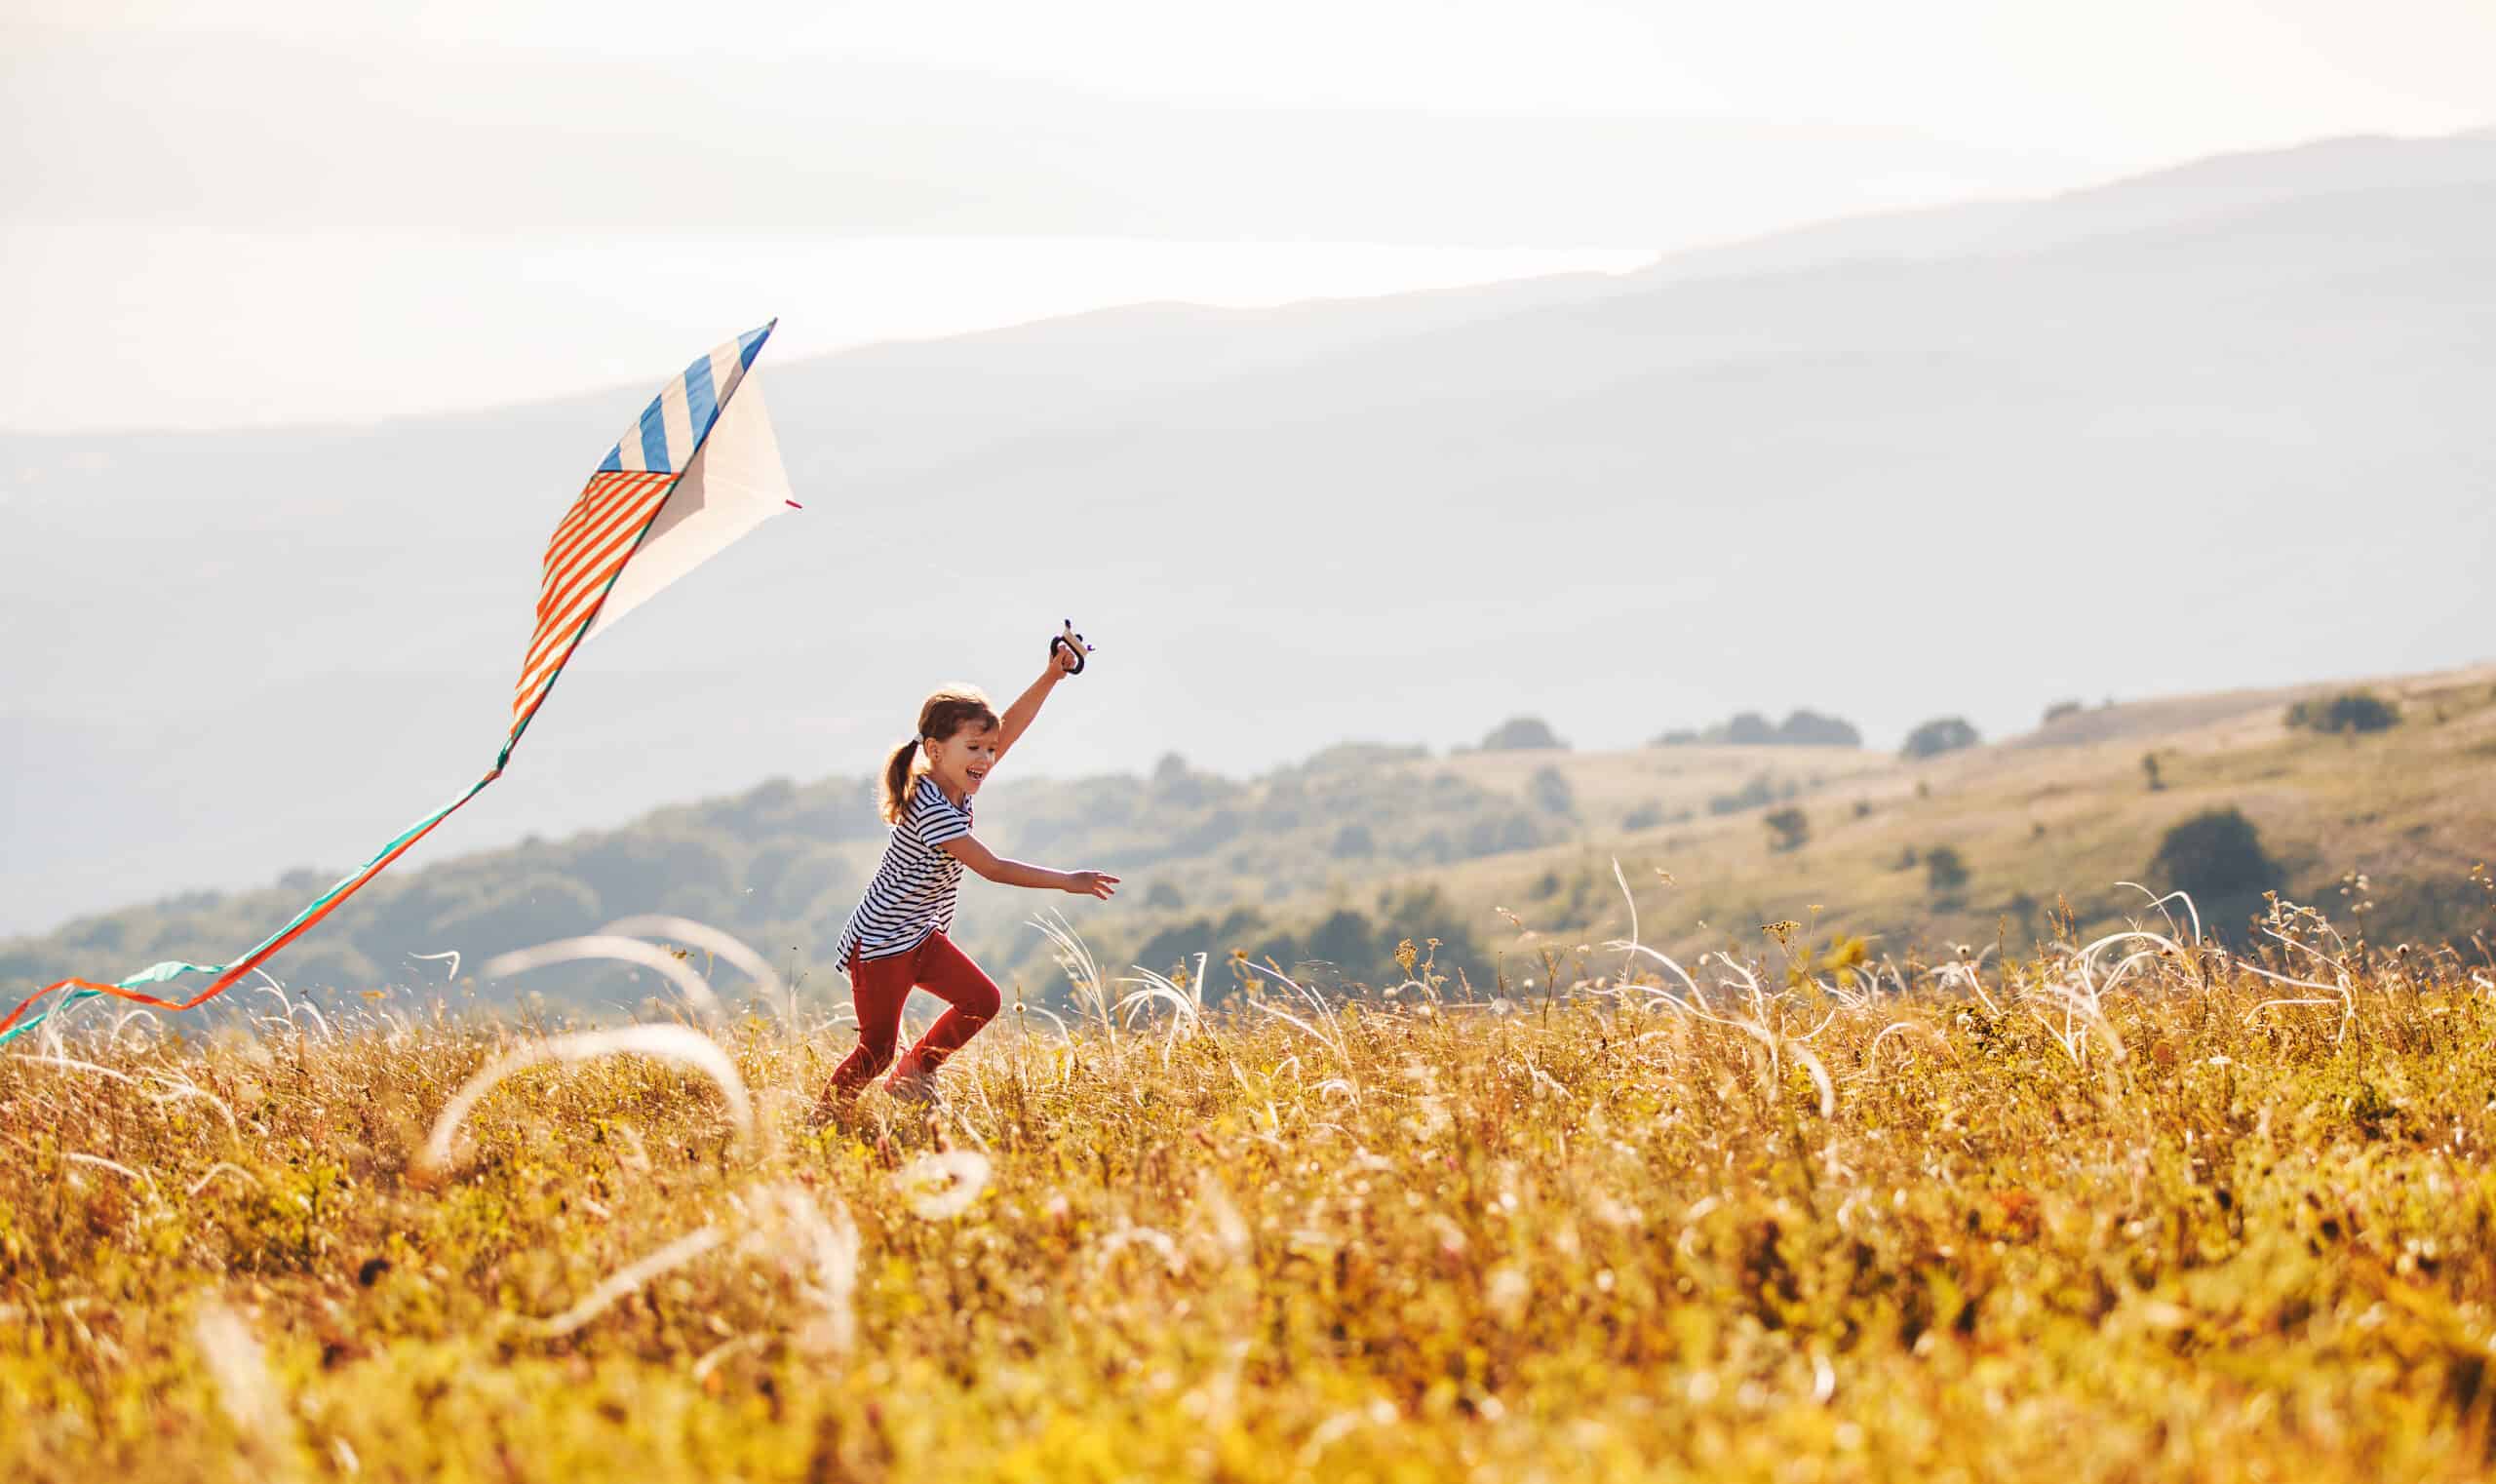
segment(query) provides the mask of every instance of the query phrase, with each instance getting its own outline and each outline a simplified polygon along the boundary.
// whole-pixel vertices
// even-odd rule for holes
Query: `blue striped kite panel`
[[[690,461],[776,325],[776,320],[713,349],[666,386],[598,466],[598,472],[681,473]]]

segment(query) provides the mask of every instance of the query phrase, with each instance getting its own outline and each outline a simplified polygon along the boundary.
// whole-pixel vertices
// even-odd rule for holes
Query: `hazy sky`
[[[2087,6],[1986,0],[1759,0],[1751,5],[1270,0],[1231,7],[1159,3],[933,4],[353,3],[325,0],[10,0],[0,25],[0,333],[12,346],[0,424],[27,430],[353,418],[644,381],[728,332],[778,313],[787,355],[1163,296],[1249,304],[1639,263],[1655,252],[1867,209],[2055,189],[2198,155],[2354,132],[2437,133],[2496,120],[2496,4],[2486,0],[2102,0]]]

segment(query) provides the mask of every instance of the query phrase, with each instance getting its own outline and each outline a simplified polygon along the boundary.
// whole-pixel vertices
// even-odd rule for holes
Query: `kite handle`
[[[1082,635],[1073,630],[1071,618],[1065,620],[1064,629],[1060,635],[1052,636],[1049,642],[1049,657],[1053,664],[1062,646],[1074,654],[1074,665],[1067,673],[1071,675],[1080,675],[1086,666],[1088,655],[1094,647],[1085,641]]]

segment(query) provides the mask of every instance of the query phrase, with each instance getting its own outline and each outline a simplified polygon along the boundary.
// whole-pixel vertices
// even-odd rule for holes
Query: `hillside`
[[[1234,316],[1168,305],[769,368],[782,446],[809,511],[732,552],[587,653],[491,801],[445,829],[452,850],[611,824],[662,800],[866,765],[933,680],[965,674],[1003,688],[1030,667],[1035,637],[1071,611],[1112,648],[1097,683],[1034,740],[1026,765],[1053,775],[1144,768],[1172,749],[1220,773],[1254,775],[1348,734],[1454,743],[1528,704],[1589,745],[1626,746],[1662,722],[1804,695],[1892,740],[1938,690],[1994,734],[2016,730],[2061,693],[2171,693],[2469,662],[2496,614],[2479,558],[2496,543],[2496,445],[2478,394],[2496,369],[2496,142],[2363,140],[2220,160],[2052,199],[1818,229],[1661,262],[1653,272]],[[0,439],[30,553],[0,591],[0,630],[43,636],[6,658],[0,927],[32,928],[131,896],[348,860],[484,766],[553,513],[645,395],[640,388],[481,415],[231,435]],[[929,627],[929,592],[977,597],[982,624]]]
[[[1754,943],[1760,923],[1796,918],[1819,948],[1850,937],[1901,961],[1966,942],[2030,945],[2064,907],[2086,928],[2112,926],[2146,908],[2124,879],[2170,890],[2150,866],[2165,830],[2204,810],[2237,807],[2256,826],[2279,886],[2300,900],[2373,905],[2359,920],[2380,940],[2463,941],[2490,924],[2486,894],[2468,879],[2496,834],[2496,666],[2376,683],[2403,718],[2391,731],[2356,738],[2287,728],[2287,704],[2345,686],[2248,691],[2087,708],[2010,741],[1912,763],[1877,752],[1816,747],[1668,747],[1620,752],[1466,752],[1435,757],[1417,747],[1345,747],[1244,780],[1167,760],[1150,773],[1071,781],[1004,778],[982,795],[982,835],[1006,853],[1121,873],[1128,886],[1107,907],[967,882],[959,936],[1039,1003],[1063,1004],[1064,983],[1029,915],[1064,909],[1115,973],[1240,951],[1302,965],[1326,986],[1392,983],[1397,940],[1440,938],[1442,965],[1483,985],[1542,975],[1540,956],[1627,934],[1616,859],[1636,892],[1644,940],[1684,955]],[[473,967],[497,954],[652,911],[687,916],[734,932],[827,997],[839,986],[820,960],[881,846],[868,779],[784,782],[654,813],[631,826],[400,869],[273,965],[297,990],[357,991],[390,983],[440,994],[447,950]],[[17,995],[62,974],[119,974],[163,957],[209,958],[254,943],[326,882],[300,875],[276,887],[226,896],[200,894],[74,921],[52,935],[0,945],[0,986]],[[533,992],[583,1012],[612,1015],[642,999],[655,981],[613,965],[464,988],[489,1004]],[[2245,893],[2208,903],[2211,932],[2238,936],[2256,902]],[[1936,890],[1927,856],[1946,845],[1965,862],[1965,883]],[[1809,838],[1778,849],[1765,819],[1799,809]],[[2339,893],[2347,872],[2368,877],[2362,899]],[[2143,756],[2156,756],[2160,788],[2148,788]]]

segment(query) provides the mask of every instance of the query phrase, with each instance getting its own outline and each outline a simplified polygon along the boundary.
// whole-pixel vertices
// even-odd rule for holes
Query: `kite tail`
[[[88,998],[108,996],[162,1009],[188,1010],[219,996],[316,924],[500,775],[510,751],[508,743],[496,765],[461,795],[406,829],[364,865],[331,886],[279,930],[230,965],[200,965],[181,962],[160,963],[112,985],[72,977],[43,987],[0,1019],[0,1046],[42,1024],[56,1010]],[[208,987],[184,1000],[160,996],[143,989],[192,972],[216,975]],[[60,995],[58,1004],[29,1016],[28,1012],[48,996]]]

